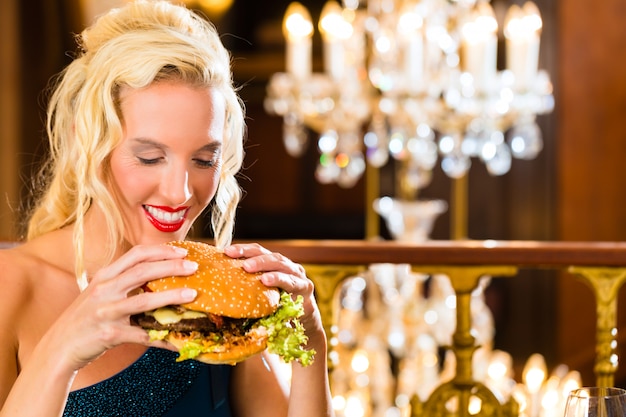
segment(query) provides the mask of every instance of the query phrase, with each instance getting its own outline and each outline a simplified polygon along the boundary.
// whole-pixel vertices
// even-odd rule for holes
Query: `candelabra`
[[[307,149],[310,129],[317,133],[320,158],[315,174],[318,181],[351,188],[364,173],[368,164],[377,169],[395,160],[400,199],[372,198],[370,206],[386,220],[393,239],[422,241],[428,238],[434,219],[448,207],[443,201],[407,201],[428,184],[438,160],[444,173],[455,180],[465,178],[473,159],[482,160],[491,175],[503,175],[509,171],[513,158],[532,159],[542,150],[542,138],[535,116],[553,111],[552,86],[547,72],[537,68],[542,20],[533,2],[509,7],[503,31],[506,63],[500,71],[497,65],[498,25],[492,5],[484,0],[346,0],[340,4],[331,0],[324,5],[318,26],[323,40],[324,72],[312,73],[312,35],[314,28],[309,13],[300,2],[289,5],[282,24],[286,42],[286,71],[272,75],[267,88],[266,111],[284,117],[283,141],[288,153],[297,158]],[[454,295],[445,276],[431,276],[431,296],[423,298],[422,289],[426,276],[411,272],[407,265],[372,265],[365,275],[352,279],[342,288],[337,340],[332,353],[337,363],[333,373],[334,401],[338,416],[405,416],[409,397],[417,395],[422,401],[430,395],[435,386],[450,378],[452,357],[438,358],[438,347],[449,344],[455,324],[453,307],[448,305]],[[481,348],[475,354],[474,377],[490,388],[503,401],[513,397],[520,406],[519,416],[542,417],[559,415],[562,395],[579,377],[576,372],[555,374],[548,380],[546,370],[529,361],[523,384],[516,384],[511,375],[511,359],[506,352],[492,350],[493,324],[481,296],[486,282],[472,295],[471,310]]]
[[[467,412],[461,412],[458,402],[450,400],[442,407],[445,411],[436,414],[418,410],[409,404],[427,401],[440,385],[453,379],[456,371],[456,355],[447,347],[452,345],[456,323],[457,297],[449,279],[444,275],[429,276],[411,271],[410,265],[374,264],[367,272],[346,281],[339,294],[340,307],[336,327],[337,336],[332,345],[331,358],[334,364],[331,379],[333,390],[333,403],[337,417],[473,416],[488,415],[524,417],[559,417],[563,415],[568,392],[582,385],[580,373],[561,364],[549,372],[544,357],[537,353],[532,354],[525,363],[521,377],[515,375],[513,359],[509,353],[494,348],[493,338],[495,333],[494,320],[483,296],[492,278],[482,277],[470,300],[471,332],[477,341],[470,372],[473,380],[486,386],[504,406],[512,398],[518,406],[514,409],[504,408],[498,412],[485,408],[477,396],[470,397]],[[428,279],[428,295],[425,290]]]
[[[283,22],[283,30],[286,40],[286,71],[272,76],[268,85],[265,106],[269,113],[282,116],[284,121],[284,144],[290,155],[299,156],[306,150],[310,129],[319,134],[317,145],[320,156],[315,176],[321,183],[336,183],[343,187],[352,187],[365,172],[366,166],[381,167],[393,160],[400,161],[405,187],[414,192],[429,184],[432,170],[440,159],[442,171],[455,180],[466,175],[473,158],[482,160],[490,174],[502,175],[509,171],[513,158],[533,159],[542,148],[541,132],[536,123],[536,115],[550,112],[554,106],[550,79],[546,71],[537,69],[542,21],[537,8],[532,2],[508,8],[503,34],[505,39],[506,69],[497,70],[498,25],[493,8],[487,0],[366,0],[344,0],[342,4],[330,0],[323,8],[318,26],[323,40],[324,72],[313,73],[311,62],[313,24],[306,8],[297,1],[288,7]]]

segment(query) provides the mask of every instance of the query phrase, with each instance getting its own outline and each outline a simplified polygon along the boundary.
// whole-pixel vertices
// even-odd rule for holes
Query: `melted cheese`
[[[163,307],[146,314],[154,317],[159,323],[164,325],[176,323],[183,319],[192,319],[205,317],[207,316],[205,313],[196,311],[185,310],[182,314],[171,308]]]

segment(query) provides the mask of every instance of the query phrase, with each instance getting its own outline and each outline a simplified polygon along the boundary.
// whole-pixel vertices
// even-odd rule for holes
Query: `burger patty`
[[[145,329],[156,330],[165,330],[181,332],[185,333],[195,331],[205,333],[218,332],[224,329],[235,329],[240,328],[246,330],[257,320],[244,318],[238,319],[226,317],[220,317],[222,323],[218,326],[214,321],[207,317],[188,319],[182,319],[176,323],[166,324],[161,324],[152,316],[143,314],[131,316],[131,322]]]

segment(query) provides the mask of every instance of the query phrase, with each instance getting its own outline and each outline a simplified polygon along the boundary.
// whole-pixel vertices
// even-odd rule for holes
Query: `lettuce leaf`
[[[303,347],[308,341],[303,325],[299,322],[298,318],[304,314],[303,301],[303,296],[298,296],[294,301],[288,292],[282,292],[281,295],[279,308],[271,315],[258,321],[260,325],[266,327],[268,334],[268,351],[281,357],[285,362],[289,363],[295,360],[299,362],[304,366],[310,365],[313,361],[315,350],[307,350]]]
[[[289,293],[282,291],[278,309],[270,316],[260,319],[253,327],[264,327],[268,334],[267,348],[269,352],[278,355],[288,364],[295,360],[306,366],[312,364],[316,352],[312,349],[308,350],[304,349],[308,339],[303,326],[298,319],[304,314],[303,297],[299,295],[294,301]],[[205,345],[199,340],[190,339],[179,350],[177,361],[192,359],[203,353],[215,351],[216,346]],[[169,330],[149,330],[150,341],[163,340],[168,336]],[[216,336],[215,344],[219,344],[219,337]]]
[[[178,353],[179,355],[175,361],[180,362],[189,359],[193,359],[203,353],[207,352],[207,349],[200,343],[199,343],[192,340],[188,341],[180,348]]]

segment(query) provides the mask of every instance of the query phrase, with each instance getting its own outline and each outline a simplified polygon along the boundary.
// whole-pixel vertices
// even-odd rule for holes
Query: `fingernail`
[[[176,253],[183,255],[185,255],[189,252],[188,251],[187,249],[175,246],[172,246],[172,247]]]
[[[246,270],[257,267],[256,266],[256,261],[255,261],[251,259],[247,259],[243,261],[242,265]]]
[[[183,262],[183,266],[186,271],[188,271],[192,272],[197,270],[198,268],[198,263],[193,261],[188,260],[184,260]]]
[[[197,291],[194,289],[190,288],[186,288],[181,291],[181,295],[184,299],[188,300],[192,300],[196,298],[197,294]]]
[[[239,248],[238,248],[235,246],[231,245],[227,247],[224,250],[229,252],[233,255],[238,256],[243,256],[243,249]]]

